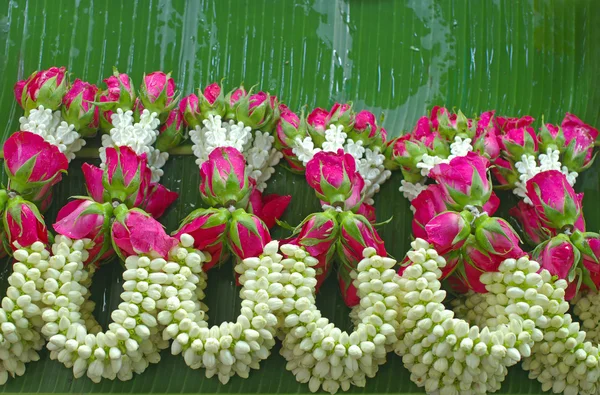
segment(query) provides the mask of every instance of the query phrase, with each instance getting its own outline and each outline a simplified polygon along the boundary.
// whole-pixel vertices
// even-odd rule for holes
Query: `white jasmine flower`
[[[75,157],[75,153],[79,151],[86,143],[74,129],[74,126],[66,123],[62,119],[60,111],[53,112],[49,109],[45,109],[42,105],[36,109],[32,109],[27,117],[24,116],[19,119],[20,125],[20,130],[27,131],[40,135],[48,142],[58,147],[60,151],[66,155],[69,162]]]
[[[332,152],[337,152],[337,150],[344,148],[344,144],[347,138],[347,134],[343,130],[343,126],[339,125],[335,125],[331,124],[329,129],[325,130],[325,141],[322,145],[323,151]]]

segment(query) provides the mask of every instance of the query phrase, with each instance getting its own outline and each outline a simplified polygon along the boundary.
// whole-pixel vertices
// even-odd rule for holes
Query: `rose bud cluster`
[[[412,184],[423,183],[426,177],[430,176],[430,170],[440,163],[446,163],[455,157],[464,156],[469,152],[475,152],[479,154],[489,156],[493,155],[494,147],[490,142],[495,142],[495,138],[491,138],[494,131],[487,126],[490,118],[490,113],[484,113],[477,119],[468,119],[460,110],[456,113],[450,113],[446,108],[435,106],[429,116],[424,116],[419,119],[412,131],[388,142],[385,152],[386,156],[386,168],[401,170],[405,181]],[[403,191],[407,195],[407,191]]]
[[[591,166],[594,159],[594,149],[596,140],[598,136],[598,130],[585,123],[575,115],[567,113],[560,126],[547,123],[543,123],[537,130],[534,126],[534,119],[530,116],[524,116],[520,118],[500,117],[491,117],[489,126],[497,138],[499,154],[491,158],[494,165],[492,172],[499,183],[515,189],[515,194],[525,198],[525,185],[530,178],[541,171],[556,170],[562,171],[566,175],[570,185],[574,185],[577,174]]]
[[[362,204],[364,197],[364,181],[356,169],[354,158],[340,150],[336,152],[318,152],[306,166],[306,179],[324,206],[324,212],[309,215],[295,230],[293,234],[285,243],[301,247],[319,262],[315,266],[318,289],[331,270],[334,258],[337,257],[337,267],[338,281],[346,304],[351,307],[359,303],[358,293],[353,283],[351,275],[356,269],[358,264],[363,258],[363,249],[372,248],[378,256],[387,256],[383,242],[372,224],[374,213],[372,207]]]
[[[539,173],[531,178],[526,185],[527,193],[526,197],[531,204],[520,201],[518,205],[510,211],[518,221],[526,238],[535,248],[532,253],[532,257],[538,261],[542,267],[558,278],[566,280],[569,284],[565,296],[567,300],[572,299],[577,293],[580,287],[596,291],[600,285],[600,248],[600,237],[597,233],[587,232],[582,207],[583,194],[575,192],[564,174],[556,169]]]
[[[158,219],[176,199],[178,194],[169,190],[159,183],[152,183],[152,175],[147,162],[146,154],[138,155],[128,146],[106,149],[106,167],[102,169],[86,163],[82,168],[89,197],[81,197],[74,200],[69,203],[59,211],[54,229],[59,234],[74,239],[89,239],[94,242],[93,253],[89,253],[89,259],[86,264],[94,263],[98,266],[113,256],[115,249],[114,239],[111,235],[110,222],[117,216],[117,212],[114,208],[119,205],[121,211],[136,208],[141,210],[132,216],[149,215]],[[126,226],[125,220],[122,213],[120,222]]]
[[[254,130],[259,129],[266,132],[271,132],[274,128],[279,119],[280,105],[276,97],[264,92],[253,93],[252,89],[247,92],[243,86],[234,89],[225,95],[221,86],[217,83],[212,83],[204,88],[204,90],[198,89],[198,95],[192,94],[181,99],[179,110],[186,125],[192,129],[202,126],[203,122],[211,117],[220,116],[223,120],[240,122]]]
[[[500,264],[506,259],[512,258],[517,259],[527,254],[521,249],[519,236],[507,221],[493,216],[499,205],[499,200],[494,194],[488,174],[489,160],[483,156],[470,152],[466,155],[453,158],[448,164],[442,163],[434,167],[429,174],[436,183],[428,185],[412,202],[415,213],[413,220],[413,232],[415,236],[427,240],[446,261],[447,265],[442,269],[442,279],[448,278],[448,282],[458,291],[464,292],[469,289],[479,292],[487,292],[480,280],[481,273],[497,271]]]

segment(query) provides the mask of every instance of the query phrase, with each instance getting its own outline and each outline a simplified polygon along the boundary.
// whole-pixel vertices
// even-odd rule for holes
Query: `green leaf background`
[[[384,125],[392,137],[405,132],[434,105],[459,108],[469,116],[491,108],[508,115],[531,115],[558,124],[567,110],[593,125],[600,126],[600,28],[600,8],[595,0],[554,1],[480,0],[414,0],[410,1],[374,0],[200,0],[97,1],[91,0],[0,0],[0,115],[0,142],[17,130],[21,110],[13,99],[12,84],[37,69],[63,64],[76,77],[95,83],[110,75],[113,64],[140,83],[143,73],[160,69],[171,72],[184,95],[211,82],[224,78],[227,89],[243,81],[277,95],[294,109],[330,106],[335,101],[352,101],[356,107],[385,115]],[[107,381],[95,385],[86,378],[74,380],[71,371],[44,354],[41,361],[29,364],[26,374],[0,388],[6,393],[306,393],[308,387],[297,383],[276,350],[248,380],[233,378],[227,386],[187,367],[180,356],[172,357],[167,349],[161,362],[129,382]],[[398,191],[400,176],[395,174],[375,197],[379,222],[393,216],[393,220],[379,229],[391,254],[401,258],[409,247],[411,211]],[[192,156],[173,156],[165,169],[164,183],[181,196],[162,221],[169,231],[176,229],[179,220],[201,204],[197,191],[199,175]],[[207,297],[212,324],[235,317],[240,306],[230,264],[210,272]],[[295,224],[320,207],[302,177],[278,170],[268,190],[294,195],[284,221]],[[351,390],[356,393],[423,393],[410,380],[398,357],[390,354],[389,361],[365,387]],[[120,265],[116,261],[100,269],[92,289],[97,305],[96,315],[105,326],[121,292]],[[600,226],[598,171],[600,162],[580,177],[577,189],[584,192],[588,228],[596,232]],[[349,328],[348,310],[343,304],[334,278],[329,279],[318,298],[318,306],[339,326]],[[54,206],[47,215],[49,225],[69,196],[85,193],[79,160],[74,160],[64,181],[56,188]],[[541,388],[518,367],[512,367],[500,393],[541,393]],[[10,268],[8,260],[0,269],[3,294]],[[505,193],[504,209],[515,201]],[[275,237],[285,236],[287,231],[276,229]]]

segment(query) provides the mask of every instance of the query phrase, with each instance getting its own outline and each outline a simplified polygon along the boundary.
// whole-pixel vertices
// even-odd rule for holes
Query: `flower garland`
[[[89,197],[81,197],[67,204],[59,213],[54,227],[58,234],[52,247],[52,253],[47,262],[51,269],[50,278],[42,283],[45,299],[41,314],[43,319],[41,333],[49,340],[48,347],[51,359],[57,359],[73,370],[75,377],[81,377],[84,373],[96,383],[103,378],[128,380],[134,372],[141,373],[149,364],[160,361],[159,351],[169,345],[160,338],[160,328],[157,323],[157,314],[163,309],[172,286],[171,282],[177,283],[180,269],[185,274],[191,270],[181,267],[185,245],[166,235],[160,224],[149,216],[159,217],[177,196],[156,182],[168,155],[146,145],[159,141],[167,149],[182,140],[171,138],[180,133],[181,123],[177,124],[178,115],[165,117],[165,113],[176,113],[174,83],[168,74],[157,72],[145,76],[139,98],[134,102],[135,95],[129,77],[116,71],[114,75],[105,80],[108,90],[99,94],[104,129],[110,129],[110,134],[103,136],[102,163],[100,169],[85,163],[83,169]],[[112,257],[115,251],[125,260],[123,303],[111,315],[114,321],[106,332],[102,331],[92,314],[94,304],[88,300],[92,276],[98,266]],[[206,257],[203,253],[189,252],[196,266]],[[133,113],[140,117],[140,122],[133,124]],[[166,119],[165,123],[158,132],[159,119]],[[161,159],[153,162],[148,161],[149,156]]]
[[[320,388],[332,394],[339,390],[348,391],[351,385],[363,387],[366,383],[366,377],[375,377],[379,366],[386,362],[386,354],[397,341],[396,334],[398,330],[399,287],[397,283],[398,276],[392,268],[396,262],[390,258],[378,256],[374,248],[368,247],[363,250],[363,259],[358,263],[357,270],[352,274],[355,279],[353,284],[359,292],[360,304],[355,311],[359,322],[350,334],[341,330],[322,316],[316,305],[314,287],[316,283],[314,267],[318,260],[308,255],[303,248],[293,245],[283,245],[281,251],[287,258],[286,266],[294,269],[285,285],[286,291],[282,309],[283,330],[285,334],[281,354],[288,361],[286,368],[294,373],[298,382],[307,383],[311,392],[317,392]]]
[[[544,315],[543,303],[556,303],[555,311],[566,310],[568,306],[557,302],[566,287],[566,281],[550,282],[551,274],[544,270],[538,274],[540,265],[526,257],[504,260],[496,273],[486,273],[481,277],[489,292],[485,297],[494,304],[485,310],[489,319],[476,320],[470,323],[454,318],[454,313],[443,305],[446,294],[441,288],[440,278],[446,262],[429,243],[417,238],[412,244],[412,250],[407,254],[409,266],[405,267],[399,282],[403,315],[401,324],[405,337],[396,345],[396,352],[403,357],[404,364],[412,373],[411,380],[431,394],[442,393],[460,393],[467,391],[484,394],[498,390],[507,373],[507,367],[514,365],[524,356],[529,356],[534,342],[540,341],[545,335],[535,323],[547,320],[547,326],[556,322]],[[478,323],[488,325],[480,330]],[[476,316],[472,310],[470,316]]]
[[[365,203],[372,205],[374,195],[380,190],[380,186],[391,176],[391,172],[384,167],[383,147],[386,145],[387,133],[383,127],[378,126],[374,114],[365,110],[354,114],[351,104],[342,104],[336,103],[330,111],[320,108],[316,108],[306,117],[301,119],[287,108],[281,110],[281,116],[284,121],[277,129],[276,138],[276,144],[281,150],[283,155],[293,171],[302,172],[310,160],[319,152],[336,152],[340,149],[353,156],[358,170],[365,182]]]
[[[282,154],[272,147],[274,139],[270,132],[279,122],[279,108],[283,108],[276,98],[264,92],[253,94],[240,87],[224,97],[217,83],[208,86],[197,96],[193,94],[183,99],[180,109],[188,126],[193,129],[190,133],[201,176],[200,193],[202,199],[212,207],[208,209],[201,208],[191,212],[174,235],[179,238],[187,237],[196,248],[206,250],[212,257],[198,269],[202,273],[197,284],[183,283],[183,290],[193,287],[206,288],[206,271],[232,254],[236,260],[235,270],[242,287],[240,293],[242,300],[241,315],[233,322],[224,322],[209,328],[206,319],[207,308],[202,302],[204,294],[198,295],[195,309],[164,317],[163,340],[173,340],[171,351],[173,355],[182,354],[187,365],[194,369],[204,368],[208,379],[216,374],[221,383],[226,384],[234,374],[246,379],[251,369],[259,369],[261,360],[266,359],[275,343],[274,336],[278,323],[275,314],[282,305],[278,297],[283,288],[279,280],[287,275],[281,263],[283,257],[277,253],[278,244],[271,241],[269,231],[284,210],[292,197],[272,195],[263,198],[262,192]]]
[[[3,253],[11,251],[15,260],[8,278],[9,285],[0,310],[2,344],[0,346],[0,384],[4,384],[9,376],[22,375],[25,371],[25,363],[39,359],[38,351],[43,347],[45,340],[41,334],[42,310],[49,297],[43,291],[44,284],[53,280],[54,270],[49,264],[48,234],[42,215],[52,202],[52,187],[62,179],[62,173],[66,173],[69,162],[86,142],[82,137],[94,136],[98,127],[98,107],[92,102],[98,87],[80,80],[69,83],[65,68],[53,67],[47,70],[37,71],[15,85],[14,90],[16,100],[26,113],[20,119],[21,131],[13,134],[4,144],[5,167],[9,178],[8,189],[0,191],[3,223]]]

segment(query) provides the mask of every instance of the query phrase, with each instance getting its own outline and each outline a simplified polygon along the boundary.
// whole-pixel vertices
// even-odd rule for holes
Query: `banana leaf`
[[[0,61],[0,142],[17,130],[22,112],[13,97],[12,85],[36,69],[65,65],[74,76],[98,85],[116,66],[139,83],[144,72],[157,70],[172,71],[181,92],[187,94],[211,82],[223,80],[228,89],[242,82],[271,92],[295,109],[331,106],[335,101],[352,101],[355,107],[368,109],[385,118],[383,124],[391,137],[404,133],[435,104],[460,109],[469,116],[494,108],[500,114],[533,116],[558,124],[566,111],[574,113],[591,125],[600,125],[600,30],[596,27],[600,14],[596,1],[435,0],[192,0],[1,0],[0,5],[0,45],[4,47]],[[182,357],[163,352],[161,362],[129,382],[105,381],[96,385],[86,378],[74,379],[71,371],[44,353],[40,361],[28,365],[26,374],[0,387],[4,393],[307,393],[309,387],[297,383],[276,350],[248,380],[233,378],[226,386],[186,366]],[[394,218],[379,229],[390,253],[398,259],[406,253],[411,237],[408,203],[398,191],[401,177],[395,173],[375,198],[378,221]],[[176,229],[179,220],[201,203],[197,190],[199,175],[193,156],[174,154],[166,167],[163,182],[181,196],[162,221],[169,231]],[[211,323],[234,319],[240,308],[231,263],[210,271],[207,295]],[[307,214],[319,210],[319,203],[302,178],[279,167],[267,191],[294,195],[284,219],[291,224],[298,224]],[[375,379],[368,380],[365,388],[353,388],[352,393],[424,393],[411,380],[399,357],[392,354]],[[106,326],[121,294],[121,265],[114,261],[101,268],[91,289],[97,304],[95,315]],[[72,196],[84,193],[81,165],[84,160],[98,163],[94,141],[85,150],[90,159],[74,160],[64,181],[56,188],[54,205],[46,217],[51,225],[58,209]],[[585,193],[586,216],[589,230],[600,230],[599,162],[579,178],[577,189]],[[317,300],[324,314],[343,329],[352,326],[334,278],[328,279]],[[511,368],[500,394],[541,393],[541,386],[517,366]],[[5,292],[10,260],[0,267],[0,294]],[[517,201],[508,194],[503,194],[503,212]],[[289,232],[277,228],[275,237],[285,237]]]

